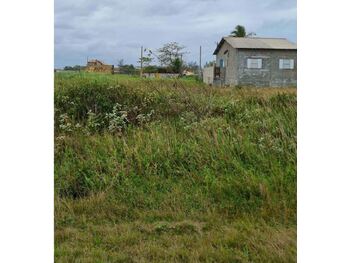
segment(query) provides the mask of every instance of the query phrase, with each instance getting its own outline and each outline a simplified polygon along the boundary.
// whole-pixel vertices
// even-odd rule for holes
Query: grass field
[[[55,262],[296,262],[296,89],[210,88],[194,80],[149,80],[117,75],[75,74],[55,74]]]

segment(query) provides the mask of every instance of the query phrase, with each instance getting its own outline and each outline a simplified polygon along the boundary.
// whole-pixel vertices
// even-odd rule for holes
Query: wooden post
[[[181,61],[180,68],[180,75],[182,75],[183,65],[183,54],[181,54],[180,57],[181,58],[180,61]]]
[[[201,56],[202,52],[202,48],[200,45],[199,63],[199,76],[201,80],[202,78],[202,65]]]
[[[141,55],[140,62],[141,66],[140,71],[140,76],[142,79],[143,73],[143,46],[141,46]]]

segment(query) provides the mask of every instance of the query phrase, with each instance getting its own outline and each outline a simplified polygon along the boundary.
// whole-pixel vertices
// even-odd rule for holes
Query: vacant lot
[[[83,74],[55,74],[55,262],[296,262],[296,89],[259,89],[211,88],[193,80],[144,80],[127,76]]]

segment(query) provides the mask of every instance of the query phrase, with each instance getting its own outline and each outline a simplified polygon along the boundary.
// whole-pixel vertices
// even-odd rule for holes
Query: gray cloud
[[[165,43],[172,41],[176,41],[186,46],[189,53],[185,59],[189,61],[198,61],[199,47],[202,44],[203,62],[213,59],[212,53],[215,48],[215,42],[219,41],[222,36],[228,35],[237,24],[245,25],[247,31],[254,31],[258,36],[277,37],[285,37],[296,42],[296,0],[290,0],[244,0],[179,0],[175,1],[153,0],[74,0],[55,0],[55,67],[62,67],[66,65],[85,64],[87,56],[101,59],[109,63],[116,64],[118,59],[123,59],[127,63],[137,64],[140,46],[156,49],[160,47]]]

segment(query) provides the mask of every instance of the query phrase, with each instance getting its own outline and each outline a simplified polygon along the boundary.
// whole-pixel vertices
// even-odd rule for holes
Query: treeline
[[[64,69],[66,71],[76,71],[85,70],[86,68],[86,66],[76,65],[75,66],[71,67],[73,66],[65,66]]]
[[[172,67],[168,67],[151,65],[149,66],[145,66],[143,69],[143,73],[171,73],[176,74],[174,73],[179,73],[179,69]],[[133,75],[137,75],[140,74],[140,69],[135,67],[133,64],[127,64],[125,65],[120,65],[116,68],[118,73],[125,74]],[[86,66],[74,65],[76,66],[65,66],[63,70],[68,71],[82,71],[86,69]],[[184,68],[187,70],[192,70],[194,69]]]
[[[177,67],[165,66],[148,65],[148,66],[143,67],[143,73],[164,73],[177,74],[184,70],[188,70],[190,71],[197,72],[198,71],[198,67],[197,65],[191,66],[185,65],[187,66],[183,66],[182,70],[179,70]],[[124,74],[135,75],[133,74],[137,75],[141,73],[139,68],[135,68],[133,64],[129,64],[131,65],[118,65],[117,70],[118,68],[118,73]]]
[[[148,48],[143,48],[143,54],[138,61],[139,65],[142,65],[142,69],[144,73],[170,73],[181,74],[185,71],[190,71],[194,73],[198,73],[199,67],[196,62],[186,62],[183,58],[188,52],[184,51],[185,47],[181,45],[176,42],[172,42],[162,45],[164,46],[154,51]],[[135,67],[133,64],[124,64],[124,60],[120,59],[117,64],[116,68],[118,73],[131,75],[140,73],[140,69]],[[77,65],[73,67],[69,66],[64,67],[64,70],[78,71],[83,70],[87,67],[84,66]]]

